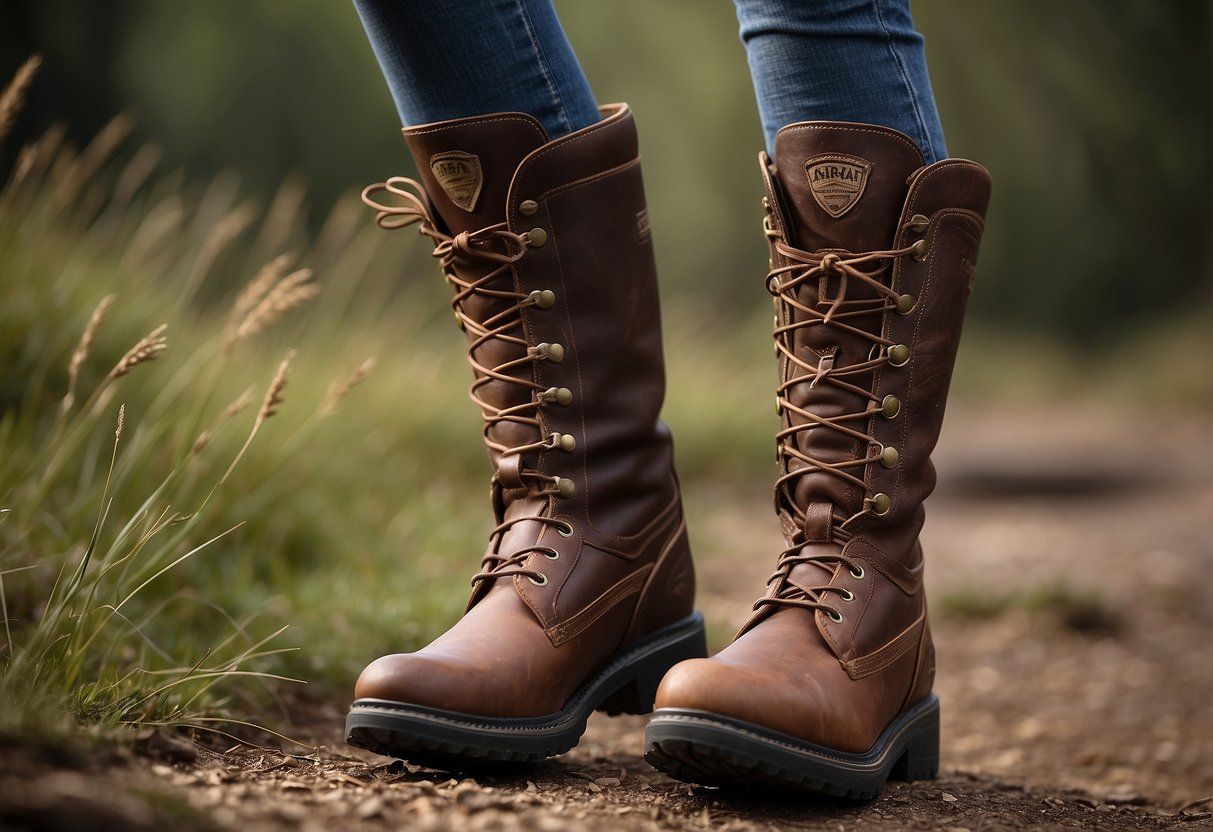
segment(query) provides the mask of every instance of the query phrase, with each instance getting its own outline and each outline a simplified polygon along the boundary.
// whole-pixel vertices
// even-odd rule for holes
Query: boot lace
[[[514,233],[505,222],[451,236],[440,230],[429,210],[424,186],[409,177],[391,177],[385,182],[373,184],[362,190],[362,201],[376,211],[376,224],[391,231],[417,225],[420,233],[434,241],[433,256],[439,260],[444,275],[454,292],[451,304],[460,327],[469,334],[468,358],[475,375],[468,396],[480,407],[484,417],[484,440],[488,448],[504,457],[562,447],[562,434],[542,435],[539,409],[559,400],[563,391],[545,388],[531,379],[511,374],[520,367],[552,357],[553,344],[530,345],[520,334],[523,329],[522,309],[534,306],[548,309],[555,301],[553,293],[541,291],[522,293],[513,289],[511,266],[525,256],[532,243],[531,232]],[[500,522],[490,535],[491,545],[472,584],[521,574],[540,587],[548,582],[545,574],[522,565],[529,555],[538,552],[553,560],[560,556],[555,549],[544,546],[527,546],[504,556],[498,550],[506,532],[515,525],[528,520],[556,526],[559,533],[570,537],[573,528],[563,520],[534,514]],[[532,469],[521,469],[518,475],[531,495],[566,495],[570,481]],[[495,381],[526,388],[529,400],[509,407],[497,407],[481,396],[481,389]],[[494,426],[508,422],[531,427],[538,440],[513,447],[494,439]],[[494,342],[508,344],[519,357],[490,367],[478,359],[478,352]],[[468,311],[470,302],[480,297],[509,305],[481,320]],[[456,263],[481,262],[486,269],[481,276],[465,277],[456,272]],[[500,485],[499,473],[494,475],[495,485]]]
[[[877,414],[894,417],[901,404],[851,381],[888,363],[904,364],[909,352],[879,334],[851,323],[858,318],[899,311],[906,302],[883,279],[898,257],[923,257],[926,252],[925,239],[901,248],[858,253],[800,250],[790,245],[765,221],[764,230],[785,265],[772,268],[766,279],[766,287],[786,313],[773,332],[777,353],[802,372],[790,368],[777,391],[778,407],[805,420],[800,424],[789,423],[776,434],[778,455],[783,473],[775,483],[776,494],[791,492],[799,478],[814,472],[826,472],[866,491],[867,486],[860,474],[870,464],[880,462],[886,450],[872,435],[860,429]],[[840,551],[806,554],[803,540],[784,550],[767,584],[769,593],[755,603],[754,610],[792,605],[823,612],[837,624],[843,617],[831,602],[831,593],[836,600],[851,601],[855,596],[843,586],[808,585],[792,580],[793,569],[800,564],[813,564],[831,573],[842,564],[858,579],[864,576],[863,567]],[[867,360],[839,368],[832,352],[798,354],[794,344],[797,331],[826,326],[872,342]],[[865,404],[861,410],[825,418],[793,401],[789,391],[808,380],[809,386],[830,385],[859,397]],[[866,444],[868,451],[864,456],[832,462],[818,458],[798,446],[797,438],[814,430],[832,430]],[[887,513],[889,498],[883,494],[865,495],[861,508],[849,517],[834,513],[830,519],[830,539],[839,545],[853,538],[852,527],[863,515]],[[836,295],[824,311],[799,299],[799,289],[806,284],[836,287]],[[806,510],[790,498],[779,501],[799,527],[804,524]],[[869,287],[877,297],[847,298],[851,286]],[[907,227],[922,231],[917,215]]]

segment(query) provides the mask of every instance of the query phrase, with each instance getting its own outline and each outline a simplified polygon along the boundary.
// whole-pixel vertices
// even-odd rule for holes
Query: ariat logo
[[[834,218],[839,218],[849,211],[860,199],[867,184],[871,163],[861,158],[839,154],[829,154],[810,158],[804,164],[812,195],[821,208]]]
[[[481,190],[483,182],[482,170],[478,156],[460,151],[447,151],[430,157],[430,168],[438,182],[453,203],[460,208],[469,212],[473,211]]]

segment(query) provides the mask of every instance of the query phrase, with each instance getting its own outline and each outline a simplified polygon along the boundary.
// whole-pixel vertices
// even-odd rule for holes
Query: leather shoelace
[[[787,264],[772,269],[767,276],[766,287],[782,306],[788,323],[775,325],[774,336],[777,352],[805,374],[789,371],[777,390],[780,409],[803,418],[803,424],[790,424],[777,433],[778,456],[785,470],[775,483],[776,494],[794,489],[796,480],[809,473],[826,472],[866,491],[865,479],[850,472],[880,461],[881,446],[874,437],[850,424],[866,425],[872,416],[882,411],[882,401],[872,390],[852,383],[849,378],[867,374],[890,361],[889,348],[895,345],[881,334],[852,325],[852,319],[885,314],[897,310],[899,295],[882,280],[896,258],[922,253],[922,241],[902,248],[852,254],[832,252],[807,252],[789,245],[765,222],[764,229]],[[836,623],[843,618],[825,599],[830,592],[847,602],[854,597],[849,590],[839,586],[798,584],[791,577],[797,564],[814,564],[831,574],[838,563],[847,567],[856,578],[863,578],[864,570],[858,563],[840,553],[803,554],[805,543],[798,543],[782,551],[776,569],[768,581],[769,593],[754,604],[755,610],[772,606],[797,606],[825,612]],[[843,367],[835,366],[833,352],[820,356],[808,350],[816,363],[798,355],[794,347],[795,332],[815,326],[831,327],[872,342],[869,359]],[[788,391],[807,380],[810,387],[828,384],[865,400],[863,410],[825,418],[792,401]],[[832,430],[864,443],[870,450],[865,456],[833,462],[819,459],[797,446],[797,436],[813,429]],[[854,536],[847,528],[872,508],[872,498],[865,494],[862,509],[849,517],[835,515],[830,518],[830,539],[843,545]],[[797,290],[806,283],[827,283],[838,292],[824,311],[799,299]],[[853,283],[872,289],[877,297],[848,300],[848,287]],[[789,499],[782,501],[798,526],[805,522],[805,509]]]
[[[541,292],[523,293],[514,290],[510,266],[525,256],[530,240],[529,232],[516,234],[503,222],[478,230],[461,232],[452,237],[440,231],[428,209],[424,186],[409,177],[391,177],[385,182],[373,184],[362,190],[362,201],[376,211],[376,223],[384,229],[402,229],[417,223],[420,233],[434,240],[433,256],[440,261],[444,276],[455,292],[451,304],[461,327],[471,336],[467,354],[476,376],[468,395],[481,409],[485,420],[484,437],[487,447],[505,457],[558,447],[560,434],[543,437],[538,412],[546,403],[542,384],[510,374],[516,368],[546,358],[545,345],[534,347],[516,333],[523,329],[522,309],[541,303]],[[532,515],[501,522],[489,537],[492,545],[472,583],[523,574],[538,586],[547,583],[544,574],[523,567],[523,560],[534,551],[551,558],[559,554],[546,546],[527,546],[506,556],[497,552],[506,532],[516,524],[531,520],[563,528],[569,524],[546,516]],[[511,407],[498,408],[480,396],[481,389],[495,380],[527,389],[527,400]],[[493,428],[506,421],[532,427],[538,440],[510,447],[494,439]],[[558,494],[559,477],[523,468],[517,474],[532,495]],[[477,360],[479,350],[494,343],[509,345],[520,356],[492,367]],[[510,304],[482,321],[467,312],[466,306],[476,296]],[[482,261],[488,269],[479,277],[465,278],[456,273],[455,262]],[[389,205],[378,198],[386,193],[402,202]]]

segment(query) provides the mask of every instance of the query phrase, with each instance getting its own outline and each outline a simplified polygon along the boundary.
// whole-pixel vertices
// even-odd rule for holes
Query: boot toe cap
[[[698,710],[783,734],[807,743],[844,752],[861,752],[867,749],[885,723],[861,687],[850,685],[841,679],[836,663],[827,671],[790,673],[789,669],[735,660],[725,653],[713,658],[685,661],[672,668],[663,680],[656,695],[655,708]]]

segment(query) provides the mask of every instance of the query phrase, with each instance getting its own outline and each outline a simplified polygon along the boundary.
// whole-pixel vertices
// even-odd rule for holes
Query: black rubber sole
[[[621,713],[644,714],[652,710],[656,689],[667,670],[681,660],[707,656],[703,617],[697,612],[630,645],[572,696],[560,712],[535,718],[493,718],[377,699],[356,699],[346,720],[347,743],[384,755],[402,758],[410,762],[445,769],[456,769],[499,762],[532,762],[566,752],[578,743],[591,712],[599,709],[613,716]]]
[[[663,708],[656,711],[647,728],[645,759],[656,768],[677,779],[698,784],[731,787],[757,786],[804,791],[859,800],[873,800],[889,779],[912,781],[934,778],[939,767],[939,700],[933,693],[894,720],[867,752],[852,754],[814,745],[757,725],[700,710]]]

